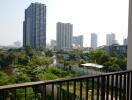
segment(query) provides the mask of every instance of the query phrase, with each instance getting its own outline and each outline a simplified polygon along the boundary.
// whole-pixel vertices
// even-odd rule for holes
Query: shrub
[[[10,79],[8,75],[5,73],[1,71],[0,72],[0,85],[7,85],[8,84]]]
[[[49,72],[43,72],[45,73],[40,73],[36,76],[39,77],[40,80],[50,80],[57,79],[59,77],[54,74]]]

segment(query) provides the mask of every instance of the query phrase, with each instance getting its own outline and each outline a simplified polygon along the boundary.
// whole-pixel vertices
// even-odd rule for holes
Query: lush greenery
[[[60,52],[57,57],[62,59],[59,60],[61,61],[59,62],[65,64],[63,65],[69,64],[67,65],[74,64],[79,64],[77,65],[81,66],[79,65],[87,62],[88,63],[92,63],[99,64],[104,66],[102,70],[109,71],[115,71],[126,70],[127,61],[127,57],[121,56],[116,54],[112,55],[107,54],[105,51],[101,50],[96,50],[90,51],[86,53],[83,52],[83,51],[76,49],[75,50],[68,52],[62,52],[61,50],[61,54]],[[66,56],[67,55],[69,56]]]
[[[99,64],[104,66],[102,69],[102,70],[107,71],[115,71],[124,70],[126,69],[127,59],[127,58],[116,54],[112,55],[110,55],[101,50],[90,51],[88,52],[87,53],[77,49],[67,52],[63,52],[65,51],[61,50],[58,52],[54,52],[53,54],[53,51],[49,49],[44,49],[42,48],[38,50],[34,50],[29,46],[24,49],[16,49],[4,50],[0,50],[0,85],[4,85],[8,84],[19,83],[34,81],[45,80],[51,80],[61,78],[68,78],[81,75],[78,73],[72,72],[71,67],[73,67],[73,65],[77,65],[77,66],[81,67],[81,64],[86,63],[94,63]],[[64,65],[64,69],[60,68],[61,67],[54,66],[53,61],[55,56],[56,56],[57,62],[62,64]],[[17,93],[18,98],[24,98],[23,92],[25,91],[21,90],[21,89],[16,91]],[[33,88],[28,88],[27,91],[30,96],[34,98]],[[77,95],[79,95],[80,87],[80,83],[77,83],[76,86],[76,91]],[[71,95],[74,93],[70,91],[73,91],[73,83],[70,83],[69,90]],[[63,83],[62,89],[65,93],[65,91],[67,88],[68,87],[64,84]],[[84,81],[82,84],[82,90],[84,90],[86,87]],[[10,94],[14,95],[12,94],[14,93],[8,93],[7,95],[7,99]],[[89,90],[91,87],[91,81],[89,84]],[[85,99],[84,91],[82,93],[82,95]],[[92,98],[89,96],[89,100],[90,99]],[[91,92],[88,94],[91,95]],[[97,93],[93,94],[96,95],[96,94]],[[38,97],[40,97],[39,94]]]
[[[10,84],[17,83],[28,82],[32,81],[47,80],[58,79],[56,78],[72,77],[78,75],[69,70],[70,71],[66,71],[60,68],[53,65],[53,52],[49,49],[34,50],[30,47],[29,46],[24,49],[12,49],[5,51],[7,50],[0,50],[0,85]]]
[[[68,52],[63,52],[65,51],[61,50],[55,54],[52,50],[48,49],[44,49],[34,50],[29,46],[24,49],[16,49],[4,50],[0,50],[0,85],[8,84],[13,83],[17,83],[42,80],[57,79],[55,78],[69,77],[76,76],[76,74],[71,71],[71,67],[76,64],[76,65],[80,66],[82,64],[86,62],[90,63],[94,63],[99,64],[104,66],[102,70],[109,71],[115,71],[124,70],[126,69],[127,59],[126,57],[123,57],[116,54],[112,55],[108,55],[108,54],[101,50],[90,51],[86,53],[83,52],[83,51],[76,49],[73,50]],[[54,60],[53,56],[56,55],[58,62],[59,63],[64,64],[64,69],[61,69],[55,66],[53,68],[53,60]]]

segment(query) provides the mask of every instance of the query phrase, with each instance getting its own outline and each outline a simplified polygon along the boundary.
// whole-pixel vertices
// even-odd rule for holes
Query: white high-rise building
[[[125,45],[128,45],[128,38],[125,38],[123,41],[124,46]]]
[[[109,34],[107,34],[106,37],[106,45],[108,45],[108,46],[116,43],[115,34],[113,33]]]
[[[20,48],[22,46],[20,41],[16,41],[15,40],[14,45],[16,48]]]
[[[62,49],[67,50],[72,48],[72,39],[73,29],[73,25],[69,23],[64,23],[58,22],[57,25],[56,29],[57,31],[56,36],[57,34],[56,38],[57,44],[57,49]]]
[[[78,35],[80,36],[73,36],[72,39],[72,43],[73,47],[83,47],[83,35]]]
[[[50,43],[51,48],[55,48],[56,46],[56,40],[51,40]]]
[[[95,49],[97,48],[97,34],[95,33],[91,33],[91,47]]]

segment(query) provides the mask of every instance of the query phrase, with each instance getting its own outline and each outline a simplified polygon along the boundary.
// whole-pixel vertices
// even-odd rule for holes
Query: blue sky
[[[73,35],[84,35],[84,46],[90,46],[90,35],[93,31],[94,32],[98,34],[98,45],[105,45],[106,43],[106,34],[111,32],[116,34],[116,38],[119,42],[121,45],[123,40],[123,36],[127,38],[128,10],[128,0],[1,0],[0,5],[0,10],[1,14],[0,15],[0,45],[12,45],[13,43],[14,42],[18,40],[22,42],[23,30],[24,10],[33,2],[39,2],[43,3],[47,5],[47,43],[49,43],[51,39],[56,39],[56,22],[60,21],[63,22],[68,22],[73,24]]]

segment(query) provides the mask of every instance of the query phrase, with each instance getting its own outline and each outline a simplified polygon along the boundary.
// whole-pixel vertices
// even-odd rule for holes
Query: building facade
[[[72,39],[72,43],[73,47],[83,47],[83,35],[78,35],[80,36],[73,36]]]
[[[95,33],[91,33],[91,48],[96,49],[97,47],[97,34]]]
[[[73,29],[73,25],[69,23],[64,23],[58,22],[56,26],[56,36],[57,34],[56,38],[57,44],[57,49],[62,49],[67,50],[72,48],[72,39]]]
[[[127,54],[127,50],[128,46],[126,45],[122,45],[115,44],[108,46],[104,46],[103,48],[108,54],[112,55],[116,54],[121,56],[125,56],[126,58]]]
[[[113,33],[109,34],[107,34],[106,37],[106,45],[108,46],[116,43],[115,34]]]
[[[46,6],[45,4],[37,3],[33,3],[26,9],[25,10],[25,19],[23,23],[23,44],[24,48],[26,46],[32,46],[30,47],[35,48],[46,47]]]

